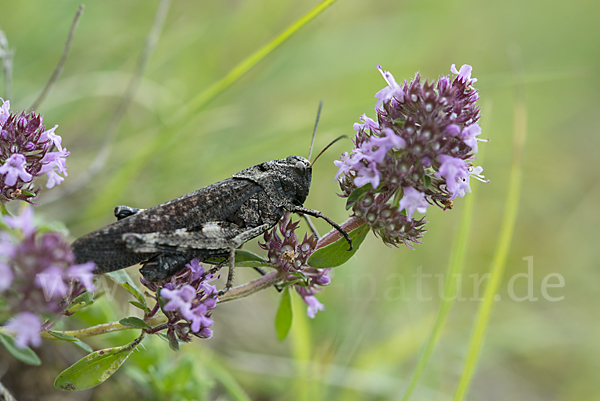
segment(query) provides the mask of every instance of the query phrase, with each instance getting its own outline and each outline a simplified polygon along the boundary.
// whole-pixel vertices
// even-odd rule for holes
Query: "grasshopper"
[[[235,250],[248,241],[262,234],[274,226],[282,217],[285,211],[322,218],[342,234],[352,248],[352,242],[348,234],[336,223],[319,211],[302,207],[309,193],[312,174],[312,166],[320,154],[311,162],[306,158],[294,155],[286,158],[264,162],[240,171],[229,178],[148,209],[138,209],[126,206],[117,206],[114,211],[117,221],[81,237],[72,243],[72,247],[78,264],[90,261],[97,263],[95,273],[107,273],[140,263],[142,267],[140,271],[146,280],[154,282],[161,281],[179,272],[191,259],[196,258],[201,262],[211,258],[228,258],[229,270],[224,293],[233,286]]]

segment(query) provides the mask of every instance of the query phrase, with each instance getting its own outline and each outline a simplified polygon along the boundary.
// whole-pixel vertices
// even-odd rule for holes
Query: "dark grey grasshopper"
[[[352,248],[351,239],[342,228],[319,211],[302,207],[311,185],[312,164],[302,156],[291,156],[285,159],[268,161],[243,170],[229,178],[149,209],[139,209],[123,206],[115,207],[115,214],[118,221],[79,238],[72,245],[78,263],[93,261],[97,266],[95,273],[105,273],[142,263],[141,273],[148,281],[161,281],[177,273],[193,258],[204,261],[210,258],[229,258],[229,273],[225,291],[231,288],[233,280],[235,249],[273,227],[281,218],[285,211],[323,218],[344,236]]]

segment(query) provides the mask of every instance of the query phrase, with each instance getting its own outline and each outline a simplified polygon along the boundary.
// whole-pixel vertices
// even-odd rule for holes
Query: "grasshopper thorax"
[[[308,195],[311,182],[312,172],[312,167],[307,159],[303,157],[294,155],[284,159],[271,160],[243,170],[233,175],[233,178],[244,179],[254,182],[262,188],[274,204],[279,207],[302,206]]]

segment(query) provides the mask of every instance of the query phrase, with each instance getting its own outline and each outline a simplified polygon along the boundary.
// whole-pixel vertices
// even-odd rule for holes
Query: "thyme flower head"
[[[464,64],[458,71],[453,64],[450,69],[454,76],[441,76],[438,80],[422,82],[419,74],[409,83],[398,84],[391,73],[377,67],[388,85],[376,94],[376,121],[363,114],[360,118],[361,122],[353,124],[355,130],[354,147],[350,153],[346,152],[335,164],[339,169],[336,176],[344,197],[348,197],[355,216],[360,217],[388,244],[395,245],[403,243],[411,248],[411,242],[418,243],[424,232],[425,220],[413,218],[414,212],[425,213],[429,205],[434,204],[444,209],[451,208],[453,200],[470,192],[470,177],[484,181],[481,167],[474,167],[473,162],[478,151],[477,144],[482,130],[477,123],[480,117],[480,110],[476,103],[479,98],[478,91],[472,86],[476,81],[471,75],[472,67]]]
[[[95,263],[75,264],[75,258],[65,238],[60,233],[39,231],[33,224],[33,212],[31,207],[26,207],[19,216],[4,216],[4,222],[13,231],[5,231],[0,234],[0,296],[2,300],[0,309],[15,318],[6,324],[6,329],[16,333],[17,345],[22,346],[29,345],[38,346],[40,342],[40,332],[49,328],[57,316],[73,314],[68,310],[72,300],[87,291],[93,292],[95,289],[92,272],[95,267]],[[43,325],[40,315],[52,319]]]
[[[210,338],[213,333],[210,328],[213,324],[212,311],[216,306],[218,300],[216,287],[209,283],[216,279],[213,274],[204,270],[198,259],[194,259],[185,265],[185,269],[161,283],[149,282],[142,277],[140,282],[157,295],[153,296],[159,303],[168,320],[166,324],[168,338],[173,341],[191,342],[193,336],[200,338]]]
[[[5,202],[16,199],[23,200],[29,202],[38,194],[40,188],[35,188],[33,183],[37,177],[46,174],[48,179],[46,187],[51,188],[61,183],[67,175],[66,157],[70,154],[67,149],[62,147],[62,138],[55,133],[57,125],[50,129],[46,130],[43,124],[43,116],[33,113],[10,113],[10,102],[0,98],[1,105],[0,110],[0,201]]]
[[[328,285],[330,281],[328,274],[331,269],[320,269],[311,267],[308,263],[309,258],[317,247],[317,237],[313,234],[309,236],[305,234],[302,243],[298,241],[295,231],[299,225],[299,221],[293,222],[287,211],[276,227],[262,235],[266,243],[259,243],[260,247],[268,251],[269,263],[284,274],[285,280],[290,281],[296,281],[293,287],[307,305],[307,315],[313,319],[316,313],[325,309],[315,296],[323,287]],[[282,237],[278,236],[278,230]]]

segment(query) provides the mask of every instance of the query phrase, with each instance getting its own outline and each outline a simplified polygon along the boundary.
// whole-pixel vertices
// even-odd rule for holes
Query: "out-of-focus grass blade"
[[[511,167],[507,198],[499,239],[493,259],[490,278],[484,294],[484,299],[479,307],[469,342],[465,364],[455,394],[454,400],[459,401],[463,400],[469,388],[482,348],[488,324],[490,319],[493,306],[495,302],[494,297],[497,293],[500,286],[503,275],[516,220],[521,187],[523,151],[526,137],[526,107],[524,101],[519,99],[515,105],[515,121],[513,141],[513,156]]]
[[[126,163],[115,174],[111,180],[100,191],[103,195],[91,203],[87,211],[86,216],[100,216],[106,210],[110,210],[115,198],[126,189],[128,185],[156,152],[164,151],[165,144],[172,143],[183,131],[184,127],[199,110],[238,80],[300,29],[338,0],[325,0],[299,19],[273,40],[243,60],[221,79],[200,93],[194,98],[172,119],[167,122],[165,127],[161,127],[161,131],[141,145]]]

